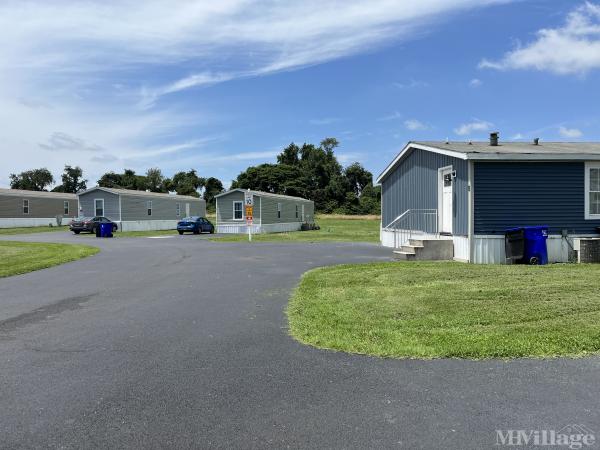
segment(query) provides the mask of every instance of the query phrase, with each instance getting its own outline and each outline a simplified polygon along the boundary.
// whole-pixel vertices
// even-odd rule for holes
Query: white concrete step
[[[454,255],[453,241],[450,239],[410,239],[408,245],[404,245],[400,249],[394,250],[394,255],[397,259],[406,260],[452,260]]]

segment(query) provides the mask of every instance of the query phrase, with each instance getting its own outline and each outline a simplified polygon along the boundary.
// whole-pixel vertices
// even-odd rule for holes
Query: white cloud
[[[404,82],[406,83],[399,82],[393,83],[394,86],[400,89],[410,89],[422,87],[428,87],[429,83],[426,82],[421,80],[416,80],[412,79],[408,82]]]
[[[68,150],[75,151],[84,151],[99,152],[103,150],[103,148],[94,144],[88,144],[85,140],[71,136],[69,134],[61,132],[54,132],[45,143],[40,143],[39,146],[44,149],[52,151]]]
[[[403,116],[400,112],[396,111],[394,111],[394,112],[385,116],[383,116],[377,119],[379,121],[383,121],[398,120],[402,118]]]
[[[481,132],[490,130],[493,124],[489,122],[480,120],[475,118],[472,122],[462,124],[454,129],[455,134],[462,136],[470,135],[474,132]]]
[[[409,130],[414,131],[420,130],[424,130],[428,129],[428,126],[418,120],[414,119],[409,119],[404,122],[405,127]]]
[[[469,86],[475,88],[476,88],[480,87],[483,83],[480,79],[475,78],[471,80],[470,79]]]
[[[567,128],[563,126],[560,126],[558,131],[559,131],[560,136],[566,138],[579,138],[583,136],[583,134],[581,130],[574,128]]]
[[[519,133],[515,134],[512,138],[512,140],[523,140],[524,138],[523,134]]]
[[[339,122],[342,119],[335,117],[324,117],[326,118],[312,119],[308,122],[312,125],[318,125],[316,126],[324,125],[328,125]]]
[[[375,0],[371,2],[326,0],[285,1],[265,0],[180,1],[175,3],[164,0],[120,1],[33,0],[25,2],[9,0],[0,2],[0,26],[3,42],[0,47],[0,185],[6,184],[6,174],[44,165],[57,174],[65,163],[81,165],[90,180],[108,170],[122,170],[124,164],[133,164],[135,170],[142,171],[146,162],[161,166],[167,173],[169,168],[178,169],[193,148],[167,151],[185,146],[206,134],[218,111],[202,112],[201,105],[186,105],[183,93],[193,88],[210,86],[242,77],[264,76],[280,71],[297,69],[369,51],[394,42],[403,42],[431,29],[432,25],[462,11],[513,0]],[[198,152],[196,162],[201,165],[203,155]],[[173,97],[170,103],[163,101],[166,96]],[[147,150],[146,160],[139,156]]]
[[[600,69],[600,4],[586,2],[568,14],[565,23],[562,27],[541,29],[537,33],[537,39],[523,46],[519,46],[514,50],[507,53],[498,61],[483,60],[479,65],[480,68],[489,68],[501,70],[532,69],[551,72],[562,75],[571,74],[583,74],[594,69]]]

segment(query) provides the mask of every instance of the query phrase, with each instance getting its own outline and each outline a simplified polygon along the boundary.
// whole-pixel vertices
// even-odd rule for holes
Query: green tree
[[[297,145],[292,142],[289,146],[284,149],[281,154],[277,156],[277,162],[280,164],[284,164],[292,166],[295,166],[299,164],[299,155],[300,149]]]
[[[104,174],[102,176],[97,182],[98,186],[102,187],[111,188],[122,188],[123,184],[122,175],[111,171]]]
[[[35,169],[22,172],[19,174],[9,174],[10,182],[10,187],[13,189],[18,189],[36,191],[45,191],[47,187],[54,183],[54,178],[51,173],[47,168],[42,168],[38,169]]]
[[[161,170],[158,168],[149,168],[146,173],[145,177],[146,181],[146,188],[152,192],[166,192],[165,182],[165,178],[162,174]]]
[[[203,197],[206,202],[208,210],[214,210],[215,204],[215,196],[223,192],[224,190],[222,182],[219,179],[212,177],[207,178],[204,186],[204,190]]]
[[[277,164],[266,164],[250,167],[239,175],[232,183],[232,187],[257,190],[303,197],[314,201],[318,212],[342,212],[350,214],[373,213],[379,210],[379,201],[376,190],[372,185],[372,174],[356,162],[344,169],[335,156],[335,149],[340,145],[336,138],[330,137],[322,140],[319,146],[305,143],[300,147],[291,142],[277,157]]]
[[[76,193],[84,190],[87,188],[87,180],[82,178],[83,174],[82,170],[79,166],[73,167],[69,165],[65,165],[64,171],[61,177],[62,183],[54,188],[53,191],[56,192]]]
[[[165,183],[168,190],[173,191],[180,195],[190,195],[196,197],[200,196],[198,190],[204,186],[207,181],[203,178],[198,176],[195,169],[185,172],[182,171],[177,173],[169,180]]]
[[[105,173],[98,181],[98,185],[102,187],[115,188],[134,190],[146,190],[147,182],[146,177],[141,175],[137,175],[134,170],[129,169],[125,169],[122,175],[112,172]]]
[[[367,170],[359,163],[355,162],[349,166],[344,169],[344,174],[349,184],[353,190],[357,197],[360,197],[365,186],[372,182],[373,178],[372,173]]]

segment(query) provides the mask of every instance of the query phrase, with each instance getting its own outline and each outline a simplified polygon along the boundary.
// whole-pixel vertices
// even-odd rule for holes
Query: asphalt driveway
[[[581,424],[600,434],[600,412],[598,408],[600,358],[579,359],[495,361],[436,360],[432,361],[389,360],[317,350],[297,343],[287,335],[284,310],[291,291],[304,271],[313,267],[339,263],[390,260],[390,251],[368,244],[243,244],[215,243],[199,237],[95,239],[53,234],[9,237],[18,240],[80,242],[102,246],[102,252],[94,257],[36,272],[0,280],[0,444],[1,448],[478,448],[496,448],[496,429],[557,430],[569,424]]]

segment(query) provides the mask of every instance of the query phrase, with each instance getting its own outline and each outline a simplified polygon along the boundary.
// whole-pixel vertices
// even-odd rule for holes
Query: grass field
[[[321,230],[306,231],[302,232],[279,233],[261,234],[253,235],[252,242],[313,242],[328,241],[379,242],[379,226],[380,224],[378,216],[317,216],[316,221]],[[239,242],[248,240],[247,235],[241,234],[239,235],[233,234],[220,237],[216,237],[212,239],[219,242]]]
[[[29,272],[61,264],[72,261],[95,254],[100,250],[98,248],[82,245],[46,243],[32,243],[5,241],[0,241],[0,278]]]
[[[505,266],[501,265],[480,266],[457,263],[392,263],[335,266],[313,270],[305,274],[288,307],[290,333],[301,342],[321,348],[388,357],[409,358],[459,357],[476,359],[488,358],[581,356],[600,352],[600,265]]]
[[[68,231],[68,226],[54,227],[44,226],[42,227],[27,227],[5,228],[0,228],[0,235],[5,235],[28,234],[36,233],[51,232]]]

